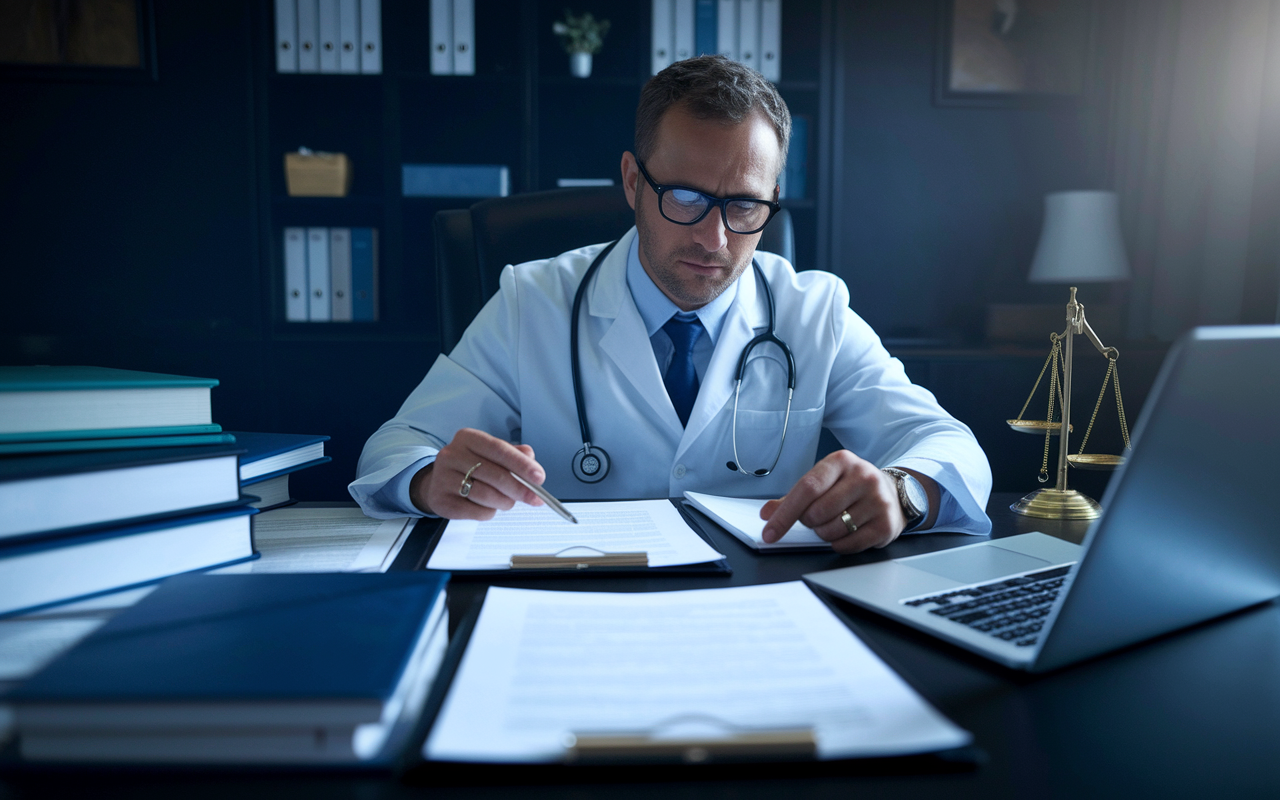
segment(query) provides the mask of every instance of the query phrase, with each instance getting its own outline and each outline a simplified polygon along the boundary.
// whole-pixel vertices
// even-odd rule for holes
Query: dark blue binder
[[[125,610],[7,696],[14,704],[219,703],[229,701],[307,702],[341,700],[378,706],[392,695],[426,616],[449,581],[448,573],[398,572],[394,573],[308,573],[221,575],[192,574],[170,579],[136,605]]]
[[[255,464],[269,458],[284,455],[318,443],[328,441],[331,437],[324,435],[292,434],[235,431],[230,433],[234,436],[236,445],[244,451],[240,458],[240,465],[242,474],[246,465]],[[249,478],[241,478],[241,486],[247,486],[307,468],[332,461],[328,455],[323,457],[298,462]]]
[[[448,573],[361,573],[190,575],[170,579],[137,605],[122,612],[5,698],[15,709],[24,755],[42,760],[78,760],[75,752],[106,753],[105,761],[149,761],[146,747],[121,755],[119,741],[142,737],[160,749],[173,739],[189,758],[168,759],[169,763],[273,763],[270,741],[278,743],[282,764],[310,746],[336,757],[304,757],[300,763],[390,763],[407,746],[440,660],[423,655],[433,647],[442,654],[447,631],[444,591]],[[391,727],[376,752],[352,755],[360,729],[371,724]],[[347,750],[332,749],[314,737],[347,737]]]

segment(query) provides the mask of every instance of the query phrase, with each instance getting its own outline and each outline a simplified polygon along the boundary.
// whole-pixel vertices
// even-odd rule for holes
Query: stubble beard
[[[705,250],[696,244],[664,253],[649,223],[647,211],[641,205],[637,210],[637,226],[641,247],[645,255],[651,275],[658,287],[679,305],[691,309],[699,308],[711,302],[736,281],[745,269],[746,264],[732,265],[730,259],[717,256],[709,256]],[[733,267],[715,276],[705,276],[694,274],[679,264],[682,259],[701,264],[710,261],[719,267]],[[658,224],[676,225],[659,216]]]

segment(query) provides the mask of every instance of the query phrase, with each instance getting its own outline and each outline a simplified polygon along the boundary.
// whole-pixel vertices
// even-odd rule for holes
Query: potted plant
[[[564,19],[553,24],[553,32],[560,37],[565,50],[570,56],[570,71],[573,76],[583,78],[589,77],[592,69],[592,56],[601,50],[604,38],[610,27],[610,20],[597,20],[589,11],[577,16],[566,8]]]

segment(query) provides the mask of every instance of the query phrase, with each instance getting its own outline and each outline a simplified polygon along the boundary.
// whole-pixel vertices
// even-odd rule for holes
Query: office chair
[[[561,189],[483,200],[466,209],[439,211],[433,221],[435,248],[437,303],[442,353],[449,353],[485,302],[496,292],[501,271],[506,265],[555,256],[571,249],[618,238],[634,225],[634,212],[626,201],[622,186]],[[790,213],[783,208],[763,231],[758,249],[779,254],[794,263],[794,237]]]

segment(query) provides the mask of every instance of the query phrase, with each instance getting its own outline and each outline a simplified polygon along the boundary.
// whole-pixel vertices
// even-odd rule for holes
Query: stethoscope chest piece
[[[594,483],[603,480],[608,474],[611,464],[608,454],[600,447],[586,443],[572,458],[572,470],[576,478],[587,483]]]

